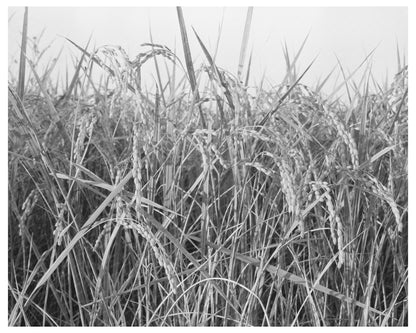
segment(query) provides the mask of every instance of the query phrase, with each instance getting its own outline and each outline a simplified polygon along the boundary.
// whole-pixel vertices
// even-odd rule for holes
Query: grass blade
[[[245,24],[242,42],[241,44],[239,61],[238,68],[238,73],[237,75],[239,80],[241,80],[241,77],[244,65],[249,36],[251,23],[252,19],[253,9],[253,7],[249,7],[247,11],[246,21]]]
[[[247,87],[248,85],[250,74],[252,59],[252,52],[253,54],[252,50],[251,50],[249,59],[247,69],[244,85]]]
[[[295,67],[298,59],[309,37],[309,33],[308,33],[302,43],[292,62],[289,61],[289,55],[287,46],[285,41],[285,46],[283,50],[284,55],[287,67],[286,75],[285,76],[282,82],[286,82],[288,79],[290,85],[296,78],[296,74]],[[292,73],[293,70],[293,75]]]
[[[373,54],[375,52],[376,48],[374,48],[356,68],[348,77],[344,78],[344,82],[337,86],[328,97],[327,100],[329,100],[333,97],[334,97],[337,92],[354,76],[357,72],[367,61]]]
[[[290,93],[312,66],[316,59],[317,58],[315,58],[300,76],[288,90],[279,100],[276,106],[276,107],[271,110],[265,115],[261,121],[256,124],[256,128],[264,126],[266,123],[275,112],[279,109],[283,102],[288,96]]]
[[[21,100],[23,100],[24,91],[25,87],[25,79],[26,57],[27,41],[28,19],[28,7],[25,7],[23,26],[22,36],[22,40],[20,56],[19,71],[18,80],[18,84],[17,93]]]
[[[217,78],[224,89],[224,94],[226,97],[227,101],[233,111],[235,109],[234,104],[232,100],[232,96],[229,89],[228,85],[225,79],[221,73],[219,71],[212,58],[204,44],[196,32],[194,28],[193,30],[202,49],[214,72]]]
[[[203,116],[202,109],[198,103],[200,99],[198,89],[197,89],[195,73],[193,65],[192,57],[188,40],[187,32],[186,31],[186,27],[183,15],[182,8],[177,6],[177,12],[179,23],[181,34],[183,47],[188,74],[192,90],[195,95],[196,102],[199,106],[199,112],[202,125],[205,130],[207,127],[204,115]]]
[[[57,105],[61,100],[64,102],[68,100],[72,93],[79,78],[79,74],[82,67],[82,65],[86,55],[87,54],[83,52],[81,56],[81,58],[76,67],[76,69],[73,77],[72,78],[68,88],[60,100],[58,100]],[[85,50],[87,50],[92,37],[92,35],[90,35],[89,39],[85,48]]]

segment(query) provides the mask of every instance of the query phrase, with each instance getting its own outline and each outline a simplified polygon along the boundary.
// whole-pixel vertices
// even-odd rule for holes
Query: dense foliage
[[[191,71],[166,46],[147,44],[135,60],[129,60],[121,48],[102,47],[91,54],[83,50],[71,84],[61,88],[65,93],[60,96],[48,73],[39,77],[35,65],[28,67],[29,76],[22,96],[18,92],[17,74],[9,80],[9,325],[274,325],[395,325],[407,325],[408,302],[407,265],[408,154],[407,85],[407,66],[402,65],[393,82],[370,93],[371,73],[365,74],[360,84],[344,83],[348,89],[347,102],[326,96],[320,89],[301,85],[291,62],[284,82],[274,88],[250,87],[240,78],[217,67],[205,49],[207,63],[193,73],[200,85],[193,89],[188,80]],[[154,66],[156,82],[152,90],[143,89],[140,77],[141,66]],[[99,82],[92,75],[93,68],[104,73]]]

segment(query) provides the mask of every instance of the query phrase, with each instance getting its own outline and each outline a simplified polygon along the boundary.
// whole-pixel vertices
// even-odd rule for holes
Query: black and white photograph
[[[7,151],[7,197],[2,200],[7,207],[7,240],[7,326],[104,327],[409,327],[408,146],[408,6],[398,1],[382,6],[319,6],[291,6],[291,2],[250,3],[167,3],[163,6],[137,2],[127,7],[115,2],[86,7],[79,1],[62,5],[36,6],[8,3],[8,95],[8,111],[2,120],[8,132]]]

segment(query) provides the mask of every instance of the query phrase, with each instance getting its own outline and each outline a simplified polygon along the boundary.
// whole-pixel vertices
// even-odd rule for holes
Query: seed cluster
[[[390,207],[396,222],[397,226],[397,230],[402,233],[403,228],[403,224],[400,215],[399,210],[396,203],[393,198],[389,190],[380,182],[374,177],[370,175],[367,175],[368,181],[367,185],[375,195],[379,197],[385,201]]]
[[[37,190],[32,190],[29,194],[27,198],[25,200],[22,205],[22,215],[20,216],[19,231],[19,235],[22,236],[22,232],[25,227],[25,224],[29,216],[32,212],[38,200],[39,196],[39,195]]]
[[[62,203],[58,203],[57,206],[58,214],[55,225],[55,228],[53,232],[55,239],[56,244],[59,246],[62,244],[62,240],[64,233],[65,220],[64,219],[64,214],[66,210],[66,205]]]
[[[344,125],[335,113],[328,108],[324,104],[323,106],[324,114],[331,125],[335,127],[339,136],[340,136],[345,144],[348,148],[350,153],[352,164],[354,170],[358,169],[359,163],[357,146],[351,134],[347,130]]]

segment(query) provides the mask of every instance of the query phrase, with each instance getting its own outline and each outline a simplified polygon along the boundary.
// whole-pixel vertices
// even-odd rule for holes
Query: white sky
[[[353,71],[373,48],[378,47],[372,59],[372,70],[375,77],[382,84],[388,71],[389,79],[397,70],[396,44],[401,52],[407,55],[408,21],[406,7],[276,7],[254,7],[249,44],[249,48],[253,50],[252,86],[259,82],[264,72],[268,80],[273,84],[279,84],[285,73],[285,64],[281,45],[286,42],[292,57],[296,52],[309,31],[311,33],[299,61],[299,71],[303,69],[318,55],[316,62],[302,82],[315,85],[320,78],[324,78],[337,63],[336,55],[345,69]],[[47,54],[45,60],[52,59],[64,45],[62,60],[63,65],[69,49],[74,55],[78,52],[64,40],[62,36],[67,37],[83,47],[92,33],[93,43],[96,47],[108,44],[122,46],[132,58],[143,49],[140,44],[150,41],[149,26],[153,35],[153,41],[167,46],[173,50],[176,42],[177,53],[183,59],[182,48],[176,10],[174,7],[159,7],[155,8],[143,7],[130,8],[122,7],[38,7],[29,9],[29,36],[37,36],[44,29],[43,41],[45,46],[53,41],[53,46]],[[184,6],[183,10],[194,59],[205,60],[191,28],[193,26],[212,54],[214,53],[219,27],[223,24],[216,64],[236,74],[247,8],[243,7],[201,7],[193,8]],[[9,59],[18,58],[18,52],[23,14],[23,7],[9,7],[8,43]],[[361,75],[357,72],[357,80]],[[326,88],[331,91],[332,86]]]

